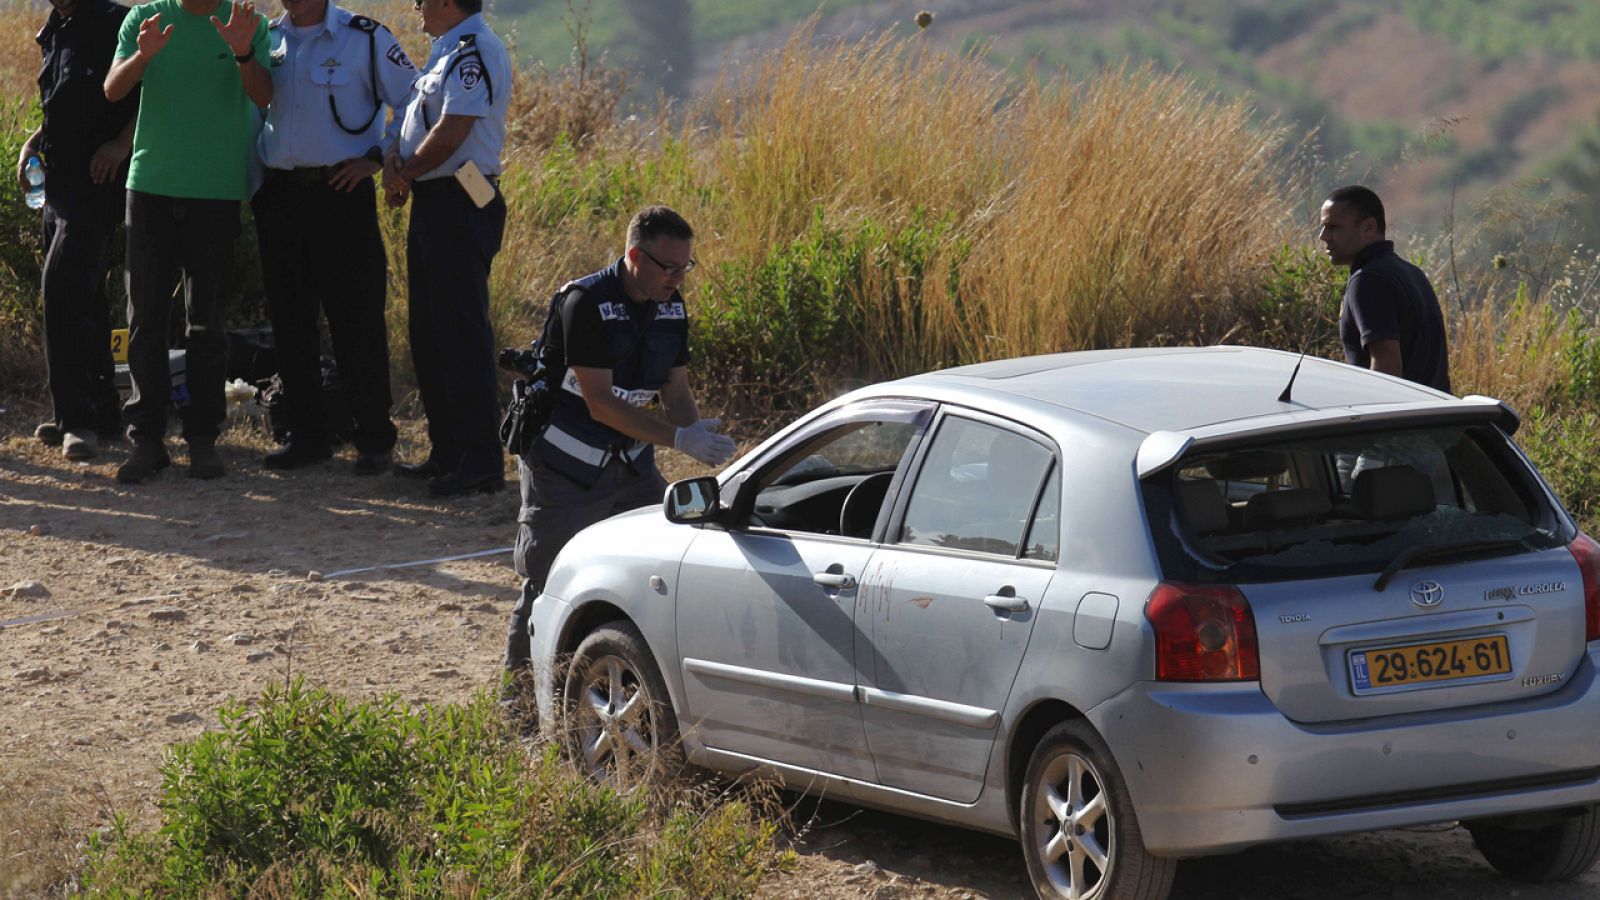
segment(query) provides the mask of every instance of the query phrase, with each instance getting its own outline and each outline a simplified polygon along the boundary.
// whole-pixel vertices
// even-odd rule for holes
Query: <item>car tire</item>
[[[643,637],[631,623],[617,620],[597,628],[583,639],[569,662],[563,686],[563,741],[574,763],[591,778],[625,792],[655,789],[677,779],[685,764],[675,713],[664,681]]]
[[[1507,877],[1520,881],[1534,883],[1562,881],[1574,878],[1589,870],[1600,856],[1600,814],[1593,805],[1583,813],[1540,828],[1514,828],[1487,822],[1466,823],[1477,850],[1492,867]]]
[[[1161,900],[1169,895],[1178,861],[1151,855],[1145,849],[1125,782],[1104,740],[1083,720],[1073,720],[1056,725],[1043,736],[1029,759],[1019,807],[1019,833],[1030,877],[1041,898],[1070,898],[1086,900]]]

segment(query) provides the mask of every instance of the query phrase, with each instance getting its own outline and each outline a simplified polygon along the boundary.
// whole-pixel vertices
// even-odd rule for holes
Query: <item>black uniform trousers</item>
[[[134,392],[123,410],[135,443],[158,442],[164,439],[171,393],[168,357],[168,327],[172,299],[181,275],[186,315],[186,384],[189,400],[183,411],[183,438],[192,445],[214,443],[225,417],[224,383],[226,359],[225,304],[232,285],[234,244],[240,229],[240,201],[182,198],[147,193],[127,190],[127,239],[126,266],[129,296],[129,362]]]
[[[521,503],[514,552],[514,568],[524,581],[509,624],[504,661],[506,669],[523,669],[530,664],[529,622],[533,603],[542,592],[555,556],[578,531],[611,516],[633,509],[662,504],[667,484],[653,464],[638,472],[621,458],[613,457],[602,470],[596,483],[588,488],[551,469],[538,460],[525,457],[519,460]]]
[[[414,369],[427,420],[431,447],[429,460],[442,470],[476,475],[501,472],[503,451],[498,441],[498,405],[494,339],[488,315],[489,296],[488,283],[492,260],[500,248],[507,209],[500,193],[484,208],[477,208],[461,186],[452,178],[414,182],[407,240],[409,333]]]
[[[349,193],[328,186],[326,177],[334,168],[310,170],[267,169],[263,185],[252,200],[269,309],[291,440],[313,448],[331,443],[322,401],[320,316],[326,315],[334,354],[355,422],[354,444],[361,453],[387,453],[396,443],[396,430],[389,413],[392,402],[384,312],[387,282],[387,261],[378,223],[374,182],[365,178]]]
[[[110,344],[110,310],[105,288],[115,230],[122,214],[116,199],[122,190],[99,185],[74,185],[64,179],[51,179],[43,213],[44,262],[41,280],[45,350],[54,421],[62,431],[85,429],[111,436],[121,431],[120,400],[114,382],[114,367]]]

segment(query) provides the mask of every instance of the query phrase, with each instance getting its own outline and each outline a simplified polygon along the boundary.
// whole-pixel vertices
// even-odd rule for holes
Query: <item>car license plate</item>
[[[1469,639],[1426,643],[1397,647],[1373,648],[1351,651],[1349,661],[1352,682],[1357,692],[1505,674],[1511,670],[1507,638],[1502,634]]]

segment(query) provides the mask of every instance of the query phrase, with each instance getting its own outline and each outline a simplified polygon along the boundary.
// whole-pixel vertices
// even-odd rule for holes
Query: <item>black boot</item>
[[[212,441],[191,441],[189,445],[189,460],[188,477],[207,481],[225,476],[225,467]]]
[[[135,441],[131,456],[117,470],[116,477],[119,482],[127,484],[142,483],[170,465],[171,461],[163,443],[158,441],[144,442]]]
[[[332,455],[331,448],[326,444],[318,444],[307,442],[296,442],[291,440],[287,445],[266,455],[263,460],[262,468],[272,470],[290,470],[330,459]]]

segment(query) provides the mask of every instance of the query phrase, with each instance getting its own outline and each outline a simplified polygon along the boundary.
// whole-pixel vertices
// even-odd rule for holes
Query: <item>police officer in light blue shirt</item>
[[[416,377],[428,423],[430,454],[421,462],[395,467],[400,476],[427,480],[430,492],[439,495],[495,491],[504,487],[494,363],[494,339],[488,316],[490,266],[502,240],[506,212],[498,181],[512,77],[509,53],[483,19],[481,0],[414,0],[426,32],[435,39],[427,62],[414,82],[404,112],[398,145],[385,159],[384,184],[391,206],[412,199],[407,240],[410,339]]]
[[[400,160],[412,160],[441,118],[451,115],[470,117],[475,120],[457,149],[431,170],[415,176],[414,181],[427,181],[450,177],[470,159],[484,175],[499,175],[502,167],[501,156],[505,134],[505,117],[512,77],[510,57],[502,41],[490,31],[481,13],[474,13],[435,39],[429,58],[413,85],[414,93],[405,108],[398,151]]]
[[[386,256],[378,226],[374,174],[380,170],[384,151],[392,145],[416,69],[392,33],[381,24],[322,0],[282,0],[286,13],[270,25],[270,70],[275,90],[257,146],[266,173],[253,201],[289,433],[289,444],[265,457],[263,467],[285,471],[330,458],[333,439],[348,432],[357,450],[355,472],[366,475],[387,469],[397,432],[389,416],[391,398],[384,308],[387,282]],[[326,314],[338,371],[352,421],[329,422],[322,394],[319,314]]]

